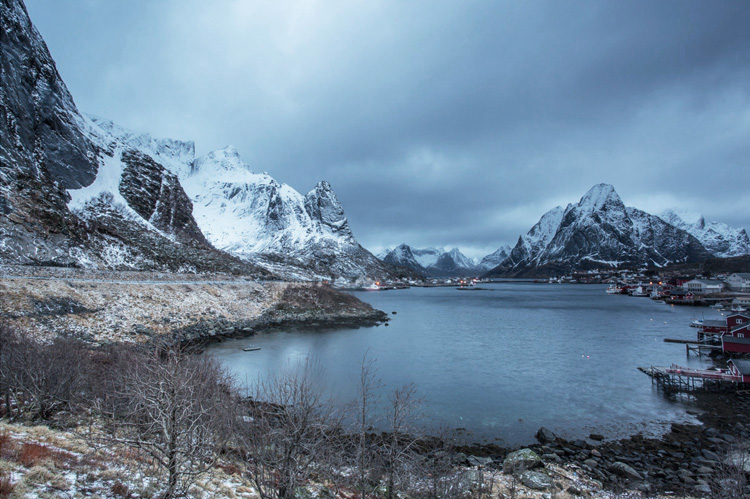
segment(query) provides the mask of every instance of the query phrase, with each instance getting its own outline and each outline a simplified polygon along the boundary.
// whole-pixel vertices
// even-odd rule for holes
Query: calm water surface
[[[663,338],[695,339],[695,329],[688,327],[691,320],[702,317],[714,318],[720,315],[712,309],[670,306],[643,298],[604,294],[605,286],[519,283],[481,284],[487,291],[460,291],[453,288],[414,288],[406,290],[355,293],[359,298],[392,315],[390,326],[322,332],[278,332],[211,345],[207,350],[232,370],[240,382],[249,382],[309,355],[324,366],[326,383],[336,398],[345,401],[355,398],[355,386],[363,356],[375,360],[379,376],[390,391],[406,383],[415,383],[424,401],[424,412],[432,425],[466,429],[470,440],[514,445],[530,443],[540,425],[568,438],[581,437],[593,432],[614,438],[640,432],[655,434],[666,429],[672,421],[692,421],[689,404],[685,400],[670,401],[653,387],[649,377],[635,369],[639,366],[678,364],[700,366],[709,362],[686,354],[683,346],[664,343]],[[258,352],[243,352],[240,348],[252,344],[263,348]]]

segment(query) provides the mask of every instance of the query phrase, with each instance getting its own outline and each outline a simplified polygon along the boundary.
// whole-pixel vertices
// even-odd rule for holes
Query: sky
[[[626,204],[654,213],[673,207],[696,211],[734,227],[750,227],[750,1],[636,0],[631,1],[405,0],[24,0],[32,20],[42,34],[80,110],[153,135],[195,141],[197,155],[232,144],[256,173],[265,171],[304,194],[325,178],[340,198],[357,240],[373,252],[405,242],[414,247],[458,247],[469,256],[482,257],[504,244],[513,245],[548,209],[576,201],[596,183],[612,183]]]

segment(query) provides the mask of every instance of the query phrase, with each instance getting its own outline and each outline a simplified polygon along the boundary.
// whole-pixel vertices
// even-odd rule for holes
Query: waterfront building
[[[725,286],[724,282],[718,280],[702,279],[694,279],[683,284],[683,288],[690,292],[697,294],[703,294],[718,293],[723,291]]]

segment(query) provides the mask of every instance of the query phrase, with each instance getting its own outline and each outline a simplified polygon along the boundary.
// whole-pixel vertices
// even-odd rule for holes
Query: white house
[[[726,282],[729,289],[733,291],[750,292],[750,273],[733,273],[727,278]]]
[[[725,285],[723,281],[704,279],[693,279],[695,280],[688,281],[683,284],[683,288],[692,293],[699,294],[719,293],[724,290]]]

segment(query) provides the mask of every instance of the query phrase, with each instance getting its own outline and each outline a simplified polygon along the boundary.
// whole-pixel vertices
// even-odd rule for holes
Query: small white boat
[[[262,348],[254,345],[250,345],[250,346],[242,348],[242,350],[246,352],[262,350],[260,349]]]

